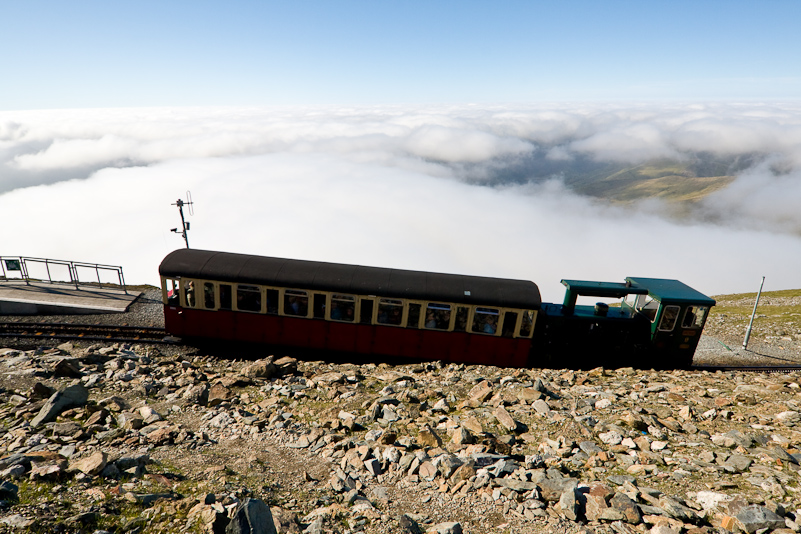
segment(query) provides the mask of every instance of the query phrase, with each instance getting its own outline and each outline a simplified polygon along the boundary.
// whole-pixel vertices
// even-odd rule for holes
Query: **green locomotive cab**
[[[700,338],[708,312],[715,301],[677,280],[627,277],[624,283],[570,280],[561,280],[566,289],[563,305],[543,304],[541,312],[541,336],[539,340],[540,354],[532,354],[531,365],[564,366],[568,357],[572,366],[590,368],[600,365],[631,366],[642,368],[666,368],[689,367]],[[598,303],[593,306],[577,305],[579,297],[621,299],[619,304]]]
[[[628,295],[620,305],[634,313],[644,315],[650,322],[650,333],[652,348],[655,353],[663,354],[686,367],[690,366],[704,327],[710,308],[716,304],[714,300],[677,280],[646,278],[626,278],[633,287],[647,288],[648,294]]]

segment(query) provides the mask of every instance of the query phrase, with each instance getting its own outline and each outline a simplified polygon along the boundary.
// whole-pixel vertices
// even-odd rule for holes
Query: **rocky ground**
[[[278,532],[395,533],[583,532],[608,533],[801,532],[801,374],[683,371],[513,369],[433,363],[400,365],[307,361],[265,354],[247,360],[221,357],[186,348],[68,343],[61,345],[4,340],[0,346],[0,532],[267,532],[242,526],[241,517],[264,517],[267,504]],[[790,296],[772,311],[766,303],[747,351],[742,349],[743,321],[735,298],[721,300],[721,312],[710,317],[698,362],[724,364],[729,358],[751,362],[801,361],[801,331],[796,322],[800,305]],[[97,316],[97,320],[158,325],[158,297],[150,292],[123,315]]]

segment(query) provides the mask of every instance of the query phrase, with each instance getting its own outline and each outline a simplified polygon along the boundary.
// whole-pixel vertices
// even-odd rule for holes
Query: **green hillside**
[[[573,186],[576,191],[583,194],[615,201],[625,202],[654,197],[676,202],[694,202],[713,192],[725,187],[733,181],[735,177],[724,174],[709,174],[717,170],[726,172],[724,168],[716,169],[712,166],[706,166],[702,169],[691,163],[682,163],[674,161],[664,160],[622,169],[604,176],[597,176],[587,179],[574,181]]]

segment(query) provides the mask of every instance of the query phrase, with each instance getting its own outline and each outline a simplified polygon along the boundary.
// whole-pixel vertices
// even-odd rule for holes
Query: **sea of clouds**
[[[158,284],[158,261],[185,243],[171,229],[181,224],[175,202],[190,190],[195,201],[188,240],[193,248],[432,271],[528,279],[537,282],[546,301],[562,301],[561,278],[621,281],[627,276],[677,278],[708,294],[755,291],[763,275],[768,289],[801,288],[801,104],[750,104],[603,105],[304,108],[190,108],[53,110],[0,112],[0,255],[43,257],[123,266],[127,283]],[[743,161],[732,184],[708,197],[679,220],[656,199],[622,206],[578,195],[568,187],[560,170],[577,161],[639,163],[658,158],[683,159],[700,155]]]

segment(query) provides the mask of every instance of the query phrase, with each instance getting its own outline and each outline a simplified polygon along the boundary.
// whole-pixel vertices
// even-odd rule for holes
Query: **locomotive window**
[[[374,304],[372,299],[363,298],[361,299],[360,312],[360,317],[359,322],[362,324],[372,324],[373,304]]]
[[[687,328],[699,328],[703,327],[704,321],[709,308],[705,307],[701,307],[689,306],[686,311],[682,323],[682,327]]]
[[[654,299],[649,295],[629,295],[626,299],[626,303],[645,316],[652,322],[655,320],[657,311],[659,307],[660,303],[659,301]],[[630,297],[636,297],[631,300]]]
[[[347,295],[334,294],[331,298],[331,302],[330,319],[336,321],[354,322],[355,316],[355,297]]]
[[[261,312],[261,292],[259,286],[245,285],[237,285],[237,310],[243,311]]]
[[[181,280],[181,284],[183,285],[184,300],[187,307],[191,307],[194,308],[196,304],[196,300],[194,282],[190,280],[189,281]]]
[[[502,326],[502,336],[509,338],[513,337],[518,317],[517,312],[507,311],[504,315]]]
[[[454,332],[466,332],[467,328],[468,321],[469,315],[469,307],[459,306],[456,311],[454,327]]]
[[[383,298],[379,299],[378,310],[377,323],[398,326],[402,324],[403,301],[395,299],[387,299]]]
[[[429,329],[446,330],[450,328],[451,310],[451,306],[447,304],[433,303],[429,303],[426,310],[424,326]]]
[[[306,317],[308,316],[308,296],[305,291],[293,290],[285,290],[284,301],[284,314],[287,315]]]
[[[279,291],[276,289],[266,289],[267,311],[268,314],[278,314],[279,296]]]
[[[420,328],[419,321],[420,323],[421,304],[417,303],[410,303],[409,308],[407,320],[407,328],[418,329]]]
[[[666,306],[663,312],[659,327],[659,331],[672,331],[674,328],[677,321],[679,315],[680,307],[678,306]]]
[[[534,319],[534,311],[530,310],[524,310],[523,313],[521,323],[519,336],[523,337],[527,337],[531,336]]]
[[[204,296],[204,307],[207,309],[216,309],[215,301],[215,297],[214,284],[210,282],[206,282],[203,284]]]
[[[220,296],[220,309],[230,310],[232,306],[232,296],[231,285],[227,284],[220,284],[219,288]]]
[[[499,310],[490,308],[477,307],[474,316],[471,332],[476,333],[485,333],[494,335],[497,331],[499,314]]]

